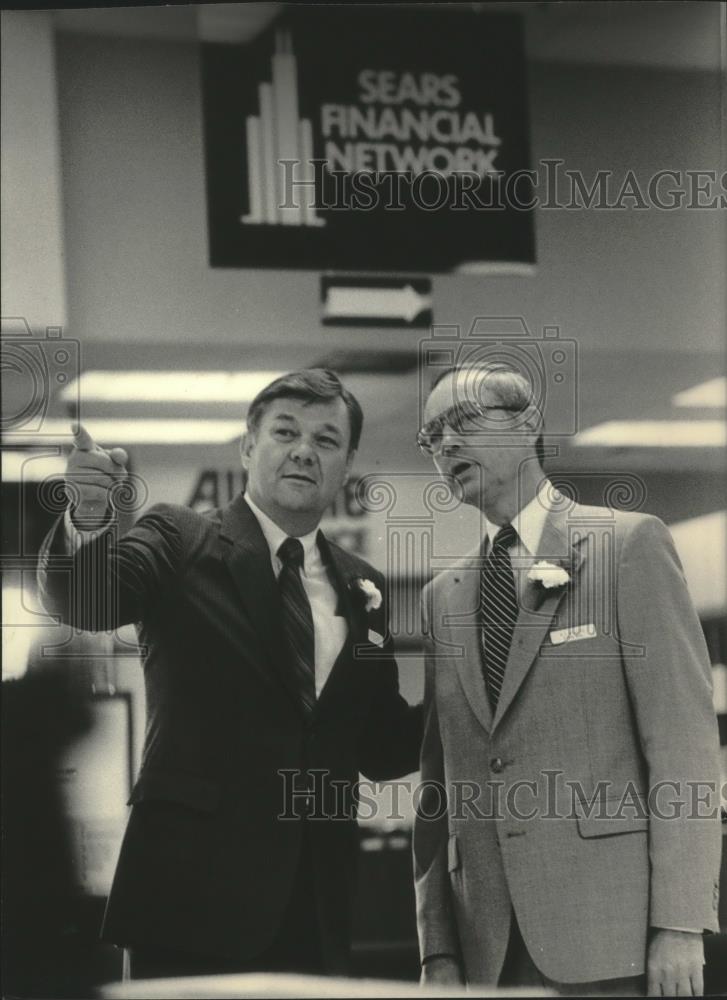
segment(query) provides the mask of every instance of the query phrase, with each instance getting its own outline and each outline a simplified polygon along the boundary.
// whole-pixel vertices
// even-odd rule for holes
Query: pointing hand
[[[105,449],[96,444],[84,426],[80,426],[74,438],[74,447],[68,459],[65,476],[69,494],[73,499],[73,515],[74,521],[85,526],[99,525],[105,520],[110,504],[110,491],[128,475],[126,468],[128,453],[122,448]]]

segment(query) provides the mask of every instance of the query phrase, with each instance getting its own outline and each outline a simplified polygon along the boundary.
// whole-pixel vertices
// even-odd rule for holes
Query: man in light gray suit
[[[500,365],[483,365],[445,372],[429,392],[419,443],[442,475],[452,478],[464,501],[483,512],[483,545],[424,588],[427,661],[421,798],[413,838],[423,982],[547,986],[578,994],[590,992],[701,995],[704,930],[716,930],[720,853],[718,737],[711,699],[711,668],[703,636],[669,532],[655,516],[576,504],[557,493],[542,472],[542,420],[525,377]]]

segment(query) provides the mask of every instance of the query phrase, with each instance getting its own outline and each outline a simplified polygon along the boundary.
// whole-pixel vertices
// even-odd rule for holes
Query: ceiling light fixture
[[[727,429],[721,420],[645,420],[643,421],[609,421],[587,429],[576,435],[574,443],[578,446],[679,448],[712,447],[724,447],[727,442]]]
[[[195,403],[249,403],[265,386],[284,373],[280,371],[246,371],[242,372],[212,371],[90,370],[86,372],[64,389],[61,398],[65,400],[80,399],[84,402],[142,402],[163,403],[172,402]]]
[[[245,422],[241,420],[169,419],[108,419],[88,417],[81,421],[96,442],[103,446],[107,445],[120,446],[139,444],[177,445],[222,444],[230,443],[238,439],[245,429]],[[35,434],[7,432],[2,438],[3,443],[36,447],[51,444],[71,445],[72,440],[69,420],[53,419],[44,421],[41,429]]]
[[[685,390],[679,392],[673,396],[672,401],[673,405],[679,407],[714,408],[727,406],[727,377],[722,376],[709,380]]]

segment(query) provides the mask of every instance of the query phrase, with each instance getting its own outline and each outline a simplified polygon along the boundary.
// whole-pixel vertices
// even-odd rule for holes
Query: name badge
[[[558,630],[551,631],[549,635],[551,643],[555,645],[573,641],[595,637],[597,633],[595,625],[591,623]]]

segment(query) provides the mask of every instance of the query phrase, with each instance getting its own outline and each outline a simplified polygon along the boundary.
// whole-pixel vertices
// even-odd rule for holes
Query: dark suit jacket
[[[112,529],[68,557],[62,524],[57,524],[44,543],[39,564],[40,593],[46,609],[83,630],[101,630],[135,621],[142,647],[147,699],[147,726],[141,771],[130,798],[132,808],[106,913],[103,936],[118,945],[169,948],[236,959],[252,958],[272,942],[289,898],[301,850],[302,819],[278,817],[303,808],[299,800],[285,802],[283,771],[302,772],[294,781],[302,789],[306,772],[318,772],[313,814],[327,813],[329,819],[308,818],[321,911],[324,959],[330,971],[345,971],[358,842],[352,787],[361,772],[374,781],[400,776],[417,769],[422,717],[401,698],[391,639],[378,646],[369,641],[369,628],[386,637],[385,608],[367,613],[357,578],[371,579],[384,595],[384,579],[374,568],[318,535],[339,597],[339,612],[348,619],[348,637],[310,719],[303,714],[284,644],[278,592],[266,539],[242,495],[227,508],[202,515],[178,505],[156,504],[119,540]]]

